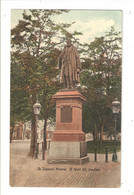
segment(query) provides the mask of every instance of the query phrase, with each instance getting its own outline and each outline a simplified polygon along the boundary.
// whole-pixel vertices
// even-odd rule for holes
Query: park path
[[[14,142],[10,144],[10,185],[16,187],[120,187],[120,156],[119,158],[119,162],[115,163],[110,160],[112,156],[109,156],[109,162],[107,163],[104,162],[105,156],[100,154],[98,157],[98,162],[94,163],[93,160],[93,154],[88,154],[91,161],[83,165],[79,165],[55,164],[57,165],[47,163],[46,160],[41,160],[41,158],[37,159],[32,159],[27,156],[29,148],[29,142],[23,141],[18,142]]]

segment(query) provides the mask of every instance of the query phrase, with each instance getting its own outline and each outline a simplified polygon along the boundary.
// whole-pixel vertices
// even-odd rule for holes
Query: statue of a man
[[[71,40],[69,38],[67,41],[67,44],[61,54],[59,58],[59,67],[61,70],[61,78],[60,82],[63,83],[65,88],[74,88],[76,83],[79,83],[80,81],[80,73],[81,67],[80,58],[77,49],[71,44]]]

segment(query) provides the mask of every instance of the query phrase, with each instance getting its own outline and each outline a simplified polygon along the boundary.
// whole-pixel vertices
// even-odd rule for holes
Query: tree
[[[90,45],[86,44],[85,47],[85,52],[86,58],[83,58],[83,62],[82,65],[84,70],[81,74],[81,84],[84,86],[83,93],[87,98],[86,106],[86,111],[84,108],[84,117],[86,121],[89,119],[88,123],[92,120],[94,124],[94,131],[97,128],[100,133],[100,140],[102,143],[103,137],[103,132],[105,127],[109,125],[110,121],[112,118],[111,104],[116,96],[120,101],[121,97],[121,40],[120,33],[115,32],[114,28],[112,27],[110,32],[106,33],[106,35],[95,39]],[[90,115],[90,118],[87,117]]]
[[[24,77],[21,73],[20,65],[19,62],[16,57],[12,52],[11,54],[11,82],[10,99],[10,135],[10,144],[12,141],[12,137],[14,129],[15,126],[17,122],[22,121],[20,122],[25,122],[26,120],[30,120],[31,118],[31,104],[29,100],[28,94],[25,93],[25,89],[22,82],[23,82],[24,78]]]
[[[70,35],[73,39],[77,32],[72,33],[68,33],[67,29],[72,25],[70,24],[56,24],[53,20],[53,16],[61,14],[64,12],[68,13],[68,10],[28,10],[23,12],[23,20],[20,20],[17,26],[11,30],[11,38],[12,54],[15,58],[15,61],[18,65],[20,77],[22,78],[20,85],[20,94],[24,90],[23,100],[27,97],[31,105],[31,110],[28,110],[32,120],[31,138],[30,155],[33,157],[35,149],[35,117],[33,111],[33,106],[37,99],[37,94],[42,106],[42,110],[41,117],[45,119],[44,128],[44,136],[45,136],[47,120],[53,112],[54,104],[51,99],[52,95],[61,87],[58,83],[58,79],[59,71],[57,68],[57,60],[60,53],[58,47],[62,45],[64,40]],[[25,100],[25,104],[28,104]],[[26,114],[26,120],[28,116]],[[16,84],[18,88],[18,84],[16,83]]]

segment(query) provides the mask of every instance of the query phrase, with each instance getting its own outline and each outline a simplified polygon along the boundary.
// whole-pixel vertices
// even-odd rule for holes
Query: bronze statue
[[[71,44],[71,40],[69,38],[67,41],[67,44],[61,54],[59,58],[59,67],[61,70],[61,77],[60,82],[63,83],[65,88],[74,88],[76,83],[79,83],[80,81],[80,73],[81,67],[80,58],[77,49]]]

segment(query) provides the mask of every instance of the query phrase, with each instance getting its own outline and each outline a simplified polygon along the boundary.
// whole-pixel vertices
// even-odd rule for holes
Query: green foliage
[[[42,110],[41,117],[45,118],[50,117],[52,112],[52,116],[54,115],[53,108],[54,108],[54,104],[52,100],[52,95],[61,87],[58,81],[59,70],[57,68],[57,64],[58,58],[60,54],[58,47],[64,44],[69,35],[75,42],[75,35],[82,34],[75,31],[74,33],[70,33],[66,30],[73,24],[66,24],[62,23],[57,25],[53,20],[54,17],[63,13],[68,13],[70,10],[24,10],[23,15],[23,19],[19,21],[18,25],[11,30],[11,50],[12,48],[11,57],[11,117],[11,121],[15,120],[22,120],[20,121],[28,120],[31,115],[32,111],[32,107],[36,100],[37,94],[42,106]],[[18,107],[22,105],[22,101],[24,106],[23,108]],[[22,115],[22,110],[24,112]],[[17,88],[17,91],[14,90]],[[16,102],[18,106],[17,108]]]
[[[23,122],[31,119],[31,105],[28,94],[27,94],[25,90],[25,86],[23,82],[23,81],[25,78],[20,68],[21,65],[18,62],[17,64],[17,60],[13,54],[11,54],[11,85],[10,102],[10,125],[13,126],[15,125],[15,123],[20,121]]]
[[[67,29],[72,24],[57,24],[53,21],[53,17],[68,11],[60,10],[25,10],[23,13],[23,19],[19,21],[18,25],[11,30],[11,121],[11,127],[18,121],[22,121],[23,122],[31,119],[32,123],[31,130],[31,138],[30,155],[33,157],[35,149],[35,120],[33,110],[33,106],[37,99],[37,95],[42,105],[42,111],[41,116],[40,114],[41,119],[45,119],[45,124],[49,117],[54,115],[53,113],[54,104],[52,100],[52,96],[60,87],[57,81],[57,76],[59,72],[57,68],[57,60],[60,53],[60,50],[55,47],[59,45],[64,43],[61,41],[67,37],[61,32],[66,31],[67,33]],[[60,31],[60,35],[58,36],[59,41],[58,43],[56,38],[55,38]],[[44,123],[44,136],[46,128]]]
[[[97,153],[100,154],[105,154],[106,150],[106,147],[108,147],[108,153],[113,153],[114,143],[115,143],[114,140],[110,141],[111,140],[106,140],[102,142],[102,145],[100,145],[100,142],[94,143],[96,142],[92,141],[87,142],[87,152],[90,153],[95,153],[95,146],[97,146]],[[121,144],[120,140],[117,140],[116,142],[116,146],[117,152],[121,150]]]
[[[54,48],[57,43],[52,42],[52,38],[56,35],[56,32],[60,29],[60,25],[56,25],[50,18],[56,14],[60,14],[63,12],[59,10],[28,10],[23,12],[23,20],[19,21],[17,26],[11,30],[11,45],[12,49],[11,56],[11,125],[15,123],[15,122],[19,120],[23,121],[28,120],[32,117],[32,107],[36,100],[36,96],[39,92],[43,94],[44,87],[51,88],[51,83],[53,78],[55,78],[58,73],[56,66],[56,62],[59,54],[59,50]],[[51,96],[47,92],[44,97]],[[46,101],[51,101],[48,97]],[[53,88],[55,83],[53,82]]]
[[[18,121],[23,121],[29,120],[33,118],[33,110],[32,108],[37,99],[37,95],[42,107],[40,118],[45,119],[52,117],[53,119],[55,116],[55,105],[52,99],[52,95],[61,88],[58,77],[59,71],[57,67],[57,63],[60,52],[59,48],[65,44],[65,40],[70,36],[74,42],[75,40],[75,36],[81,34],[75,31],[74,33],[69,33],[67,29],[73,24],[64,23],[56,24],[53,19],[57,15],[64,13],[68,13],[70,10],[24,10],[23,15],[23,19],[19,21],[17,25],[11,30],[11,125],[13,125]]]
[[[23,14],[23,19],[19,21],[18,25],[11,30],[11,110],[11,125],[15,124],[18,121],[23,121],[30,120],[33,115],[32,107],[36,100],[37,94],[42,107],[40,118],[45,119],[55,116],[55,104],[52,99],[52,95],[56,93],[61,87],[59,83],[59,71],[57,67],[57,61],[61,51],[58,48],[64,45],[67,38],[71,38],[73,43],[79,45],[79,51],[82,55],[82,60],[81,86],[79,89],[87,99],[87,100],[83,108],[83,130],[86,132],[94,132],[96,125],[98,132],[104,129],[104,131],[108,131],[109,127],[113,126],[114,118],[111,109],[111,104],[116,96],[120,102],[121,96],[121,38],[119,33],[115,32],[114,28],[112,27],[110,32],[106,33],[104,37],[99,37],[89,44],[81,45],[77,36],[82,34],[79,32],[69,33],[68,28],[73,24],[56,24],[53,20],[54,16],[61,14],[64,12],[68,13],[69,10],[25,10]]]
[[[121,98],[121,39],[120,34],[115,32],[113,26],[110,32],[106,33],[104,37],[95,38],[95,40],[89,44],[91,45],[86,44],[84,45],[83,54],[83,58],[82,65],[83,69],[81,75],[81,81],[82,89],[80,89],[85,97],[86,95],[87,100],[84,106],[83,113],[83,129],[85,132],[94,131],[96,125],[99,133],[100,132],[108,129],[109,123],[113,120],[113,116],[111,108],[111,104],[113,100],[117,97],[120,102]],[[114,124],[112,121],[112,126]]]

